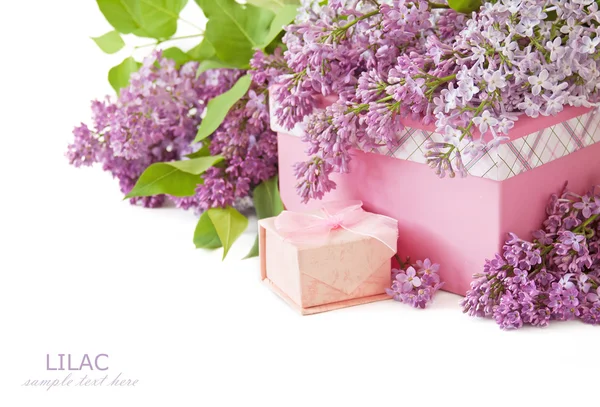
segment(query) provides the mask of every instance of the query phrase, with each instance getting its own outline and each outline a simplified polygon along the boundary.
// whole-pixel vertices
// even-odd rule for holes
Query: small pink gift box
[[[387,217],[362,211],[362,202],[332,202],[324,205],[320,213],[296,213],[284,211],[280,216],[259,220],[259,233],[261,277],[264,282],[290,305],[306,315],[382,300],[390,298],[385,292],[391,282],[391,257],[396,253],[397,221]]]

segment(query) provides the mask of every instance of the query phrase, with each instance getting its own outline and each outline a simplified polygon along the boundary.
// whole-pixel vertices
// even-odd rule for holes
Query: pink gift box
[[[391,285],[391,257],[396,253],[378,239],[342,229],[332,231],[325,242],[317,244],[291,242],[280,235],[275,226],[275,218],[268,218],[259,221],[259,238],[261,278],[274,291],[290,305],[304,315],[317,313],[391,298],[384,291]]]
[[[464,295],[468,289],[473,274],[481,271],[485,260],[500,251],[508,232],[513,232],[524,238],[531,238],[531,232],[539,228],[545,216],[545,206],[551,194],[560,191],[567,180],[571,190],[582,193],[595,184],[600,184],[600,115],[593,109],[568,107],[557,116],[519,119],[509,134],[510,140],[502,144],[494,151],[488,151],[482,158],[466,165],[470,175],[465,178],[439,179],[425,163],[423,143],[428,139],[439,140],[441,136],[430,126],[407,121],[407,127],[400,136],[401,144],[397,150],[390,151],[386,148],[372,152],[354,151],[349,174],[335,174],[332,178],[337,184],[337,188],[326,196],[324,200],[358,199],[363,201],[366,210],[396,218],[399,223],[398,253],[403,257],[408,256],[415,260],[428,257],[434,262],[440,264],[440,276],[445,283],[444,290]],[[280,184],[282,200],[288,210],[305,211],[321,204],[318,200],[303,205],[295,190],[296,181],[292,167],[294,163],[306,160],[305,146],[301,140],[302,129],[299,125],[291,131],[284,130],[276,123],[272,122],[273,129],[278,132]]]

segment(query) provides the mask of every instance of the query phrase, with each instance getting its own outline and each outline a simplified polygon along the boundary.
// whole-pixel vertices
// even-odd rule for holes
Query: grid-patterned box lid
[[[597,108],[583,114],[558,123],[504,143],[465,164],[469,175],[502,181],[558,159],[600,141],[600,115]],[[399,145],[393,149],[383,146],[370,152],[425,164],[425,144],[428,140],[443,142],[443,136],[436,132],[410,127],[406,127],[400,135]],[[275,132],[302,137],[303,131],[301,123],[291,130],[285,130],[275,119],[271,114],[271,127]],[[270,111],[274,111],[273,104]]]

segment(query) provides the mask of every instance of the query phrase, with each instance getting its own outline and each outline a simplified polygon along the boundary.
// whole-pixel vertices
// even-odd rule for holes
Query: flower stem
[[[434,77],[432,78],[436,78],[429,83],[427,84],[430,88],[426,91],[426,95],[430,98],[430,102],[433,96],[435,90],[441,85],[456,79],[456,74],[452,74],[445,77],[437,78],[438,77]]]
[[[347,114],[350,113],[356,114],[369,110],[369,103],[360,103],[362,104],[357,104],[356,107],[352,108],[348,108],[345,113]],[[384,103],[389,101],[393,99],[393,96],[390,95],[375,101],[374,103]]]
[[[450,7],[448,5],[444,4],[437,3],[429,1],[428,2],[429,8],[432,9],[449,9]]]
[[[341,27],[337,30],[342,30],[344,31],[350,28],[356,24],[360,21],[367,19],[378,14],[379,14],[379,10],[375,10],[361,16]]]
[[[387,96],[376,101],[375,103],[383,103],[389,101],[393,99],[393,96],[389,95],[390,96]]]
[[[403,262],[399,255],[396,253],[394,256],[400,267],[402,266]]]
[[[163,40],[158,40],[152,43],[136,46],[133,48],[136,49],[142,48],[146,47],[159,45],[159,44],[172,41],[180,40],[189,38],[193,38],[205,35],[202,33],[197,33],[199,34],[194,34],[181,36],[177,37],[173,37]]]
[[[598,218],[599,214],[595,214],[589,218],[576,228],[573,231],[573,233],[580,233],[591,223]]]

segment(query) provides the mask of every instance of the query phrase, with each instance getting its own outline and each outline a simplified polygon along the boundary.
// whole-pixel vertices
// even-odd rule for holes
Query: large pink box
[[[366,152],[354,150],[349,174],[337,174],[332,178],[337,184],[336,190],[325,196],[325,200],[357,199],[363,201],[365,210],[395,218],[399,223],[398,253],[416,260],[428,257],[435,263],[440,263],[440,276],[445,281],[444,290],[463,295],[467,292],[473,274],[481,271],[486,258],[490,258],[501,249],[508,232],[513,232],[524,238],[530,238],[531,232],[539,228],[545,216],[545,207],[550,195],[560,191],[567,180],[571,190],[582,193],[595,184],[600,183],[600,117],[595,109],[569,107],[556,116],[533,119],[521,118],[510,132],[509,139],[494,151],[489,151],[480,160],[466,164],[470,176],[465,178],[439,179],[425,163],[423,144],[430,139],[438,142],[441,137],[434,128],[410,121],[400,137],[400,147],[392,152],[384,148],[378,151]],[[292,168],[292,164],[306,159],[301,125],[290,131],[283,130],[276,122],[272,122],[273,129],[278,132],[279,158],[279,176],[282,199],[287,209],[294,211],[309,210],[319,205],[318,200],[303,204],[295,191],[296,180]]]

